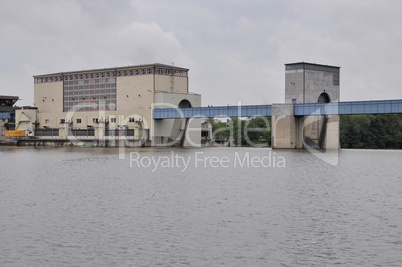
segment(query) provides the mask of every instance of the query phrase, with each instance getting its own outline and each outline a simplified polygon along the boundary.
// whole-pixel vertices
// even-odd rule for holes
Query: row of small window
[[[112,123],[116,123],[116,118],[114,117],[110,117],[110,122]],[[129,117],[129,122],[135,122],[135,118],[133,117]],[[93,118],[93,122],[96,123],[98,123],[98,118]],[[80,121],[78,122],[78,120],[77,118],[77,123],[79,123],[81,123],[81,120],[79,119]]]
[[[116,123],[116,118],[114,117],[110,117],[110,123]],[[99,119],[97,118],[93,118],[93,123],[99,123]],[[79,124],[83,123],[82,122],[82,119],[76,119],[76,123]],[[129,118],[129,122],[135,122],[135,119],[131,117]]]
[[[156,73],[154,74],[169,75],[182,76],[186,77],[187,75],[187,71],[181,70],[167,69],[161,68],[155,68],[155,70],[153,73],[153,68],[148,68],[144,69],[126,70],[119,71],[117,72],[117,76],[123,76],[140,75],[151,74]]]
[[[64,86],[69,85],[77,85],[92,84],[96,83],[97,84],[112,83],[116,83],[116,78],[102,78],[100,79],[88,79],[76,80],[64,81]]]
[[[78,85],[72,86],[64,86],[64,90],[66,91],[73,90],[92,89],[97,88],[116,88],[116,83],[113,83],[109,84],[100,84],[82,85],[76,86]]]
[[[76,105],[83,106],[102,105],[105,105],[116,104],[116,100],[114,99],[108,99],[106,100],[84,100],[66,101],[64,102],[64,106],[72,106]]]
[[[297,64],[293,65],[288,65],[286,66],[286,70],[302,69],[317,70],[322,71],[337,72],[339,75],[339,70],[337,67],[325,66],[318,65],[304,64]]]
[[[155,74],[168,75],[182,76],[185,77],[187,76],[187,71],[178,70],[168,69],[162,69],[156,68],[155,70]]]
[[[100,94],[104,95],[105,93],[110,94],[116,94],[116,89],[102,89],[100,90],[86,90],[68,91],[64,91],[64,96],[73,95],[89,95]]]
[[[95,99],[101,100],[102,99],[116,99],[116,95],[110,94],[112,95],[101,95],[79,96],[72,96],[64,97],[64,102],[73,101],[79,101]]]
[[[158,68],[143,68],[144,69],[125,70],[106,72],[88,73],[84,74],[52,76],[50,77],[37,78],[33,81],[36,83],[50,82],[61,81],[68,82],[69,85],[78,84],[105,83],[103,82],[109,83],[116,81],[116,76],[121,76],[142,75],[156,73],[154,74],[167,75],[171,75],[187,77],[187,70],[181,70]],[[106,78],[108,79],[101,79]]]
[[[140,69],[130,70],[125,70],[119,71],[117,72],[117,76],[125,76],[138,75],[143,74],[141,75],[148,74],[152,74],[152,68],[148,68],[144,69]]]
[[[298,64],[294,65],[288,65],[286,66],[286,70],[303,69],[301,68],[303,68],[303,64]]]
[[[64,76],[64,79],[65,81],[70,80],[77,80],[88,79],[99,78],[108,77],[112,77],[116,76],[116,72],[112,71],[110,72],[104,72],[88,73],[84,74],[68,75]]]
[[[333,72],[333,85],[335,86],[339,86],[339,72],[335,72],[334,74]]]
[[[63,110],[65,111],[63,112],[76,111],[96,111],[103,110],[112,111],[116,110],[116,105],[113,103],[105,105],[93,105],[77,106],[79,105],[71,106],[65,106]]]
[[[115,108],[111,108],[107,106],[103,107],[79,107],[73,106],[75,107],[64,107],[63,111],[65,112],[76,111],[98,111],[100,110],[113,111],[117,110]]]
[[[63,76],[54,76],[52,77],[38,78],[34,79],[35,84],[36,83],[51,82],[59,81],[63,81]]]

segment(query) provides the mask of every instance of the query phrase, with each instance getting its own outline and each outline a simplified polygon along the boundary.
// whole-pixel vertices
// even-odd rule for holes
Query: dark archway
[[[318,126],[317,124],[317,129],[319,129],[318,136],[319,136],[318,145],[320,149],[323,149],[325,144],[326,134],[327,130],[328,116],[324,115],[326,116],[322,116],[322,119],[317,120]],[[325,92],[324,92],[322,93],[321,93],[318,99],[318,103],[331,103],[329,95]],[[321,127],[320,125],[321,123]]]
[[[329,103],[331,102],[330,99],[329,95],[327,93],[323,92],[324,93],[321,93],[318,99],[318,103]]]
[[[183,148],[185,141],[185,137],[188,126],[189,120],[188,118],[184,119],[179,119],[176,121],[181,121],[180,132],[179,138],[180,142],[180,146],[182,146]],[[187,99],[183,99],[178,105],[178,108],[190,108],[192,107],[191,103]]]
[[[179,103],[178,108],[191,108],[192,106],[190,102],[186,99],[184,99]]]

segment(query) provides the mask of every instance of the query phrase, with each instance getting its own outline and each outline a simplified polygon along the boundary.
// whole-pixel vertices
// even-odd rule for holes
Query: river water
[[[340,150],[334,161],[323,160],[307,151],[275,151],[265,148],[204,148],[200,149],[142,148],[128,148],[122,151],[117,148],[37,147],[0,147],[1,176],[0,181],[0,266],[336,266],[402,266],[402,151]]]

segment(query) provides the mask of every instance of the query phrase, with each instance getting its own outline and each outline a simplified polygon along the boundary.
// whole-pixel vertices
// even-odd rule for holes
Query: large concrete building
[[[166,144],[199,145],[201,137],[200,131],[189,131],[185,135],[186,129],[200,128],[200,120],[176,120],[172,122],[154,121],[152,116],[154,108],[165,107],[201,107],[201,96],[189,92],[188,69],[156,63],[144,65],[67,72],[39,75],[34,76],[34,107],[16,110],[16,118],[20,118],[18,124],[21,130],[31,130],[34,136],[41,139],[58,140],[96,140],[102,144],[116,145],[121,138],[143,145],[147,144],[152,145]]]
[[[293,115],[294,104],[307,103],[320,103],[339,102],[340,96],[340,67],[301,62],[296,63],[285,64],[285,104],[272,104],[272,120],[273,124],[272,135],[272,148],[316,148],[337,149],[340,147],[339,142],[339,115],[327,116],[314,116],[298,117]]]

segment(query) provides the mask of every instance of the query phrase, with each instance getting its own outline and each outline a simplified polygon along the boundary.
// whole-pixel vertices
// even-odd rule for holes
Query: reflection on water
[[[402,171],[402,151],[340,150],[338,166],[333,166],[318,159],[306,151],[273,151],[263,148],[215,148],[193,149],[148,148],[126,149],[125,160],[119,160],[119,150],[114,148],[52,148],[0,147],[1,172],[0,185],[0,266],[152,266],[156,265],[167,266],[194,265],[199,266],[328,266],[339,264],[349,266],[400,266],[402,259]],[[137,151],[141,158],[166,160],[164,167],[153,168],[130,164]],[[243,160],[247,153],[250,160],[271,156],[271,166],[267,168],[269,161],[266,157],[263,166],[234,166],[237,157]],[[194,162],[197,156],[221,159],[227,157],[228,167]],[[185,171],[171,163],[168,167],[167,160],[173,157],[193,158]],[[279,167],[272,163],[273,158],[284,157],[285,166]]]

